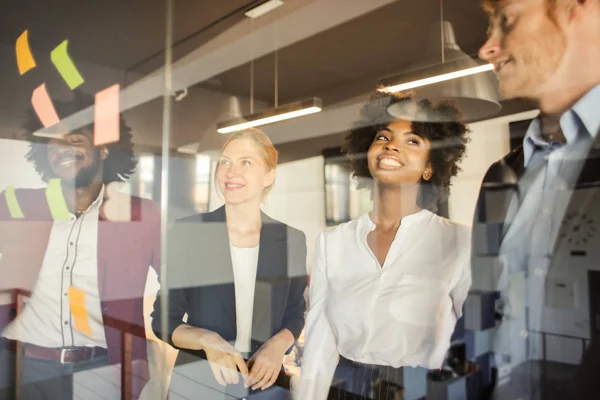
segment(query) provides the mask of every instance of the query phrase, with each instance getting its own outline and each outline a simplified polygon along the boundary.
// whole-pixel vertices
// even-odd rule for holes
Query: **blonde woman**
[[[162,282],[168,286],[168,315],[161,314],[161,297],[156,298],[153,316],[153,328],[156,334],[180,350],[170,388],[171,397],[212,399],[249,398],[272,399],[286,398],[287,392],[273,383],[283,378],[282,369],[283,357],[291,348],[303,329],[305,306],[303,294],[306,286],[306,240],[302,232],[272,219],[261,211],[261,204],[274,184],[278,154],[268,137],[260,130],[250,129],[233,134],[222,148],[215,174],[216,185],[225,202],[224,206],[212,212],[191,216],[176,222],[169,235],[167,277]]]

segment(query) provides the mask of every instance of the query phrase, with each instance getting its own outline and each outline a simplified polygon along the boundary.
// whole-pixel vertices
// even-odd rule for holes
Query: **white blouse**
[[[470,229],[440,217],[426,210],[403,218],[382,268],[367,243],[367,235],[376,228],[368,214],[319,234],[310,282],[310,309],[307,316],[304,355],[301,374],[300,399],[322,400],[326,398],[340,356],[362,363],[397,367],[406,366],[421,366],[427,368],[441,368],[457,320],[462,314],[462,307],[471,284],[470,255]]]
[[[259,246],[251,248],[239,248],[230,244],[230,249],[232,261],[234,280],[236,315],[236,334],[235,348],[241,352],[249,352],[251,348],[252,324],[255,288],[258,259]]]

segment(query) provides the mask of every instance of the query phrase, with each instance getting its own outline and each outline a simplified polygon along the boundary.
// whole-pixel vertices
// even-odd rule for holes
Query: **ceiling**
[[[166,0],[88,0],[84,1],[64,0],[24,0],[12,1],[3,2],[0,14],[0,43],[11,47],[24,29],[30,29],[30,44],[34,54],[44,54],[66,39],[70,39],[69,52],[79,60],[120,70],[147,73],[162,65],[165,43]],[[176,52],[180,57],[244,18],[243,12],[263,0],[179,0],[174,2],[173,41],[176,45]]]
[[[42,82],[46,83],[50,94],[59,98],[68,95],[69,91],[56,72],[46,55],[64,39],[69,39],[69,53],[86,79],[83,90],[95,92],[115,82],[128,86],[164,65],[165,0],[88,0],[83,2],[35,0],[21,0],[0,11],[0,135],[5,137],[16,129],[20,117],[29,106],[32,90]],[[326,108],[372,91],[379,78],[404,71],[415,63],[438,63],[439,41],[429,48],[429,37],[432,25],[440,19],[439,1],[431,0],[396,0],[390,4],[277,50],[279,65],[279,102],[283,103],[314,96],[322,97]],[[216,100],[210,93],[219,92],[223,100],[229,94],[248,98],[250,91],[250,63],[245,63],[189,87],[189,96],[173,105],[173,125],[171,147],[175,148],[202,139],[202,135],[215,134],[214,127],[225,102]],[[176,0],[174,14],[174,60],[179,59],[225,35],[246,20],[242,13],[263,0]],[[453,23],[458,43],[466,53],[474,54],[485,39],[487,20],[478,0],[454,0],[444,8],[445,19]],[[160,146],[162,131],[162,98],[152,100],[124,114],[135,128],[137,145],[150,148]],[[274,54],[270,53],[254,60],[254,88],[257,108],[268,107],[274,103]],[[29,29],[30,42],[38,67],[21,78],[18,74],[14,57],[14,42],[24,29]],[[285,0],[286,4],[278,9],[278,13],[312,3],[338,0]],[[366,0],[346,0],[338,3],[350,7]],[[247,99],[243,100],[243,112],[247,112]]]
[[[379,78],[404,71],[411,64],[420,62],[437,63],[441,62],[439,42],[432,44],[436,47],[428,50],[428,41],[431,30],[436,29],[435,23],[440,21],[440,4],[438,0],[400,0],[375,11],[278,51],[279,75],[279,102],[288,102],[316,95],[322,98],[326,104],[332,104],[372,90]],[[445,19],[453,23],[458,43],[466,54],[475,54],[484,41],[487,28],[487,19],[480,5],[480,0],[451,0],[444,9]],[[274,53],[255,60],[254,66],[255,97],[273,104],[274,97]],[[231,94],[248,96],[250,92],[250,65],[246,64],[217,76],[213,81],[219,81],[218,89]],[[435,30],[434,37],[438,40],[439,34]]]

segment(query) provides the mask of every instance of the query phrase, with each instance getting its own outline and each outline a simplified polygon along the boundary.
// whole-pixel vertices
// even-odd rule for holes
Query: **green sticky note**
[[[70,57],[67,50],[68,44],[68,40],[65,40],[51,52],[51,60],[56,68],[72,91],[84,83],[84,79],[79,72]]]
[[[17,219],[23,219],[24,215],[17,200],[14,186],[8,186],[5,191],[5,197],[10,214],[12,218]]]
[[[70,216],[68,209],[62,190],[61,183],[60,179],[51,179],[48,183],[45,193],[49,208],[52,216],[54,220],[69,220]]]

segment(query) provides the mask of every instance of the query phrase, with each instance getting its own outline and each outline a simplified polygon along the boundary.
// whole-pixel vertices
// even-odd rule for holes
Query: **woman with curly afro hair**
[[[468,128],[461,122],[459,111],[450,103],[433,104],[427,100],[418,100],[409,94],[398,95],[378,91],[362,109],[360,117],[346,137],[343,151],[349,158],[360,187],[372,189],[373,210],[359,218],[321,233],[317,243],[310,284],[310,309],[307,316],[305,346],[299,399],[326,400],[337,364],[353,372],[344,390],[365,399],[382,398],[382,382],[401,382],[409,367],[441,368],[456,322],[462,316],[462,309],[470,284],[470,230],[435,214],[436,204],[448,197],[451,178],[456,175],[466,148]],[[339,399],[348,393],[337,393]]]

